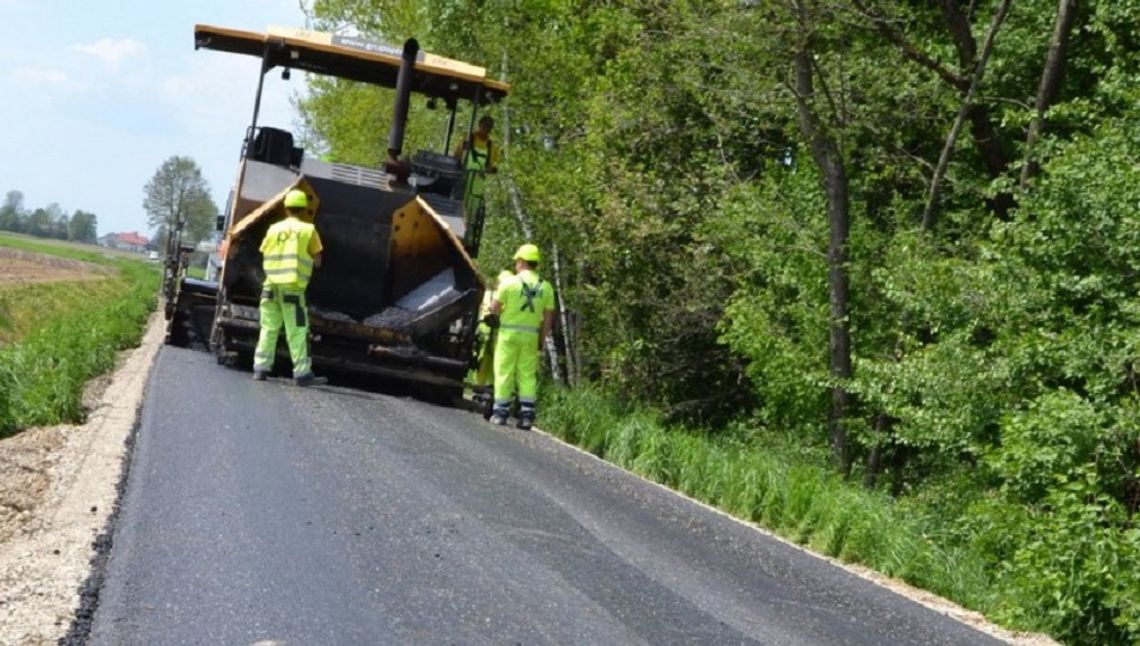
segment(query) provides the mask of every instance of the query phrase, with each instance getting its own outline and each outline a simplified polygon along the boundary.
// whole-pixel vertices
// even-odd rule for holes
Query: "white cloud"
[[[93,56],[101,61],[109,68],[116,68],[126,59],[135,56],[140,55],[146,51],[146,46],[140,42],[130,38],[120,39],[103,38],[92,43],[74,45],[69,49],[73,51]]]
[[[55,68],[24,67],[14,70],[10,77],[15,84],[26,88],[43,89],[61,89],[68,90],[77,88],[79,84],[65,71]]]

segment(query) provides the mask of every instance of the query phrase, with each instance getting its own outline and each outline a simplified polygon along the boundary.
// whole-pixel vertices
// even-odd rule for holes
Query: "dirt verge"
[[[164,338],[163,320],[160,313],[152,315],[139,348],[124,352],[113,375],[95,380],[87,391],[88,419],[84,424],[29,429],[12,438],[0,441],[0,644],[54,644],[66,635],[80,603],[80,588],[89,575],[96,542],[107,527],[118,497],[118,486],[127,454],[127,442],[137,422],[150,369]]]
[[[0,246],[0,284],[16,284],[99,279],[107,276],[110,272],[109,268],[99,264]]]

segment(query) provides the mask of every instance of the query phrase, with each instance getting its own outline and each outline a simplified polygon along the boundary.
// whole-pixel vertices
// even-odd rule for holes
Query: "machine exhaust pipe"
[[[390,164],[398,164],[398,158],[402,151],[404,136],[414,72],[414,67],[419,50],[419,44],[413,37],[404,42],[401,64],[398,73],[396,88],[396,95],[393,118],[391,123],[388,142],[388,160]]]

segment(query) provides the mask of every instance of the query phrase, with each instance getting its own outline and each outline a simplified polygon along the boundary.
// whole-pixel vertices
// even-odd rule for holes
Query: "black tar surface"
[[[161,351],[151,380],[89,644],[247,644],[269,640],[285,644],[996,644],[984,635],[811,556],[537,434],[492,426],[474,414],[390,396],[334,387],[295,388],[283,380],[255,383],[248,373],[220,368],[208,354],[167,347]]]

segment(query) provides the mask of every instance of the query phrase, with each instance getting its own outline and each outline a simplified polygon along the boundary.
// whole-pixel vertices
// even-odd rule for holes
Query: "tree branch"
[[[931,182],[930,192],[922,218],[922,232],[928,232],[932,230],[935,223],[939,195],[942,178],[946,171],[963,124],[971,110],[974,96],[984,74],[985,68],[991,53],[996,35],[1008,12],[1012,0],[1001,0],[986,36],[981,56],[973,70],[969,88],[943,148]],[[944,4],[953,1],[944,0]]]
[[[1038,172],[1039,164],[1032,157],[1036,143],[1045,126],[1045,113],[1055,102],[1064,76],[1068,39],[1071,32],[1076,12],[1077,0],[1059,0],[1059,3],[1052,36],[1036,98],[1034,118],[1030,125],[1025,145],[1025,161],[1023,165],[1020,180],[1020,190],[1025,191],[1030,179]]]
[[[871,21],[876,30],[886,39],[897,46],[907,58],[932,71],[949,84],[961,91],[965,91],[968,87],[969,83],[968,79],[956,74],[948,68],[940,61],[931,57],[920,50],[891,25],[886,17],[876,13],[861,0],[853,0],[853,3],[861,15]]]

